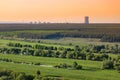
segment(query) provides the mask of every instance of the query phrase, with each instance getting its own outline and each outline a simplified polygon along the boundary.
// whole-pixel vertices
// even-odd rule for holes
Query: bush
[[[42,73],[38,70],[36,72],[37,77],[38,76]]]
[[[103,62],[102,70],[103,69],[114,69],[114,62],[110,60],[107,60]]]
[[[73,68],[75,69],[77,67],[78,63],[77,62],[73,62]]]
[[[120,74],[120,65],[118,67],[117,65],[117,70]]]
[[[41,65],[39,61],[38,63],[34,63],[34,65]]]
[[[82,65],[78,65],[78,63],[77,62],[73,62],[73,69],[79,70],[82,69]]]
[[[61,64],[60,64],[53,66],[56,68],[62,68],[67,69],[65,68],[71,67],[65,63]]]
[[[11,72],[10,70],[4,70],[0,71],[0,76],[10,76]]]
[[[33,80],[34,78],[34,76],[32,75],[27,75],[26,78],[26,80]]]
[[[26,76],[25,73],[21,73],[17,76],[16,80],[26,80]]]
[[[82,65],[77,65],[76,68],[77,70],[81,70],[82,69]]]

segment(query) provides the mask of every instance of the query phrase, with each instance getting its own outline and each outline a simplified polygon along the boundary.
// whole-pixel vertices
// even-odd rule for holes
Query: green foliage
[[[60,64],[53,66],[56,68],[61,68],[66,69],[71,67],[71,66],[65,63],[61,64]]]
[[[12,25],[8,27],[8,26],[4,25],[5,27],[0,28],[0,31],[4,31],[0,33],[1,38],[12,38],[10,39],[17,38],[34,39],[55,39],[65,37],[70,37],[77,38],[75,37],[82,38],[98,38],[102,40],[100,41],[113,42],[120,42],[120,29],[118,24],[110,25],[112,24],[89,24],[88,26],[81,24],[83,25],[79,24],[42,24],[39,26],[33,25],[35,26],[31,25],[26,25],[27,24],[23,25],[18,25],[20,29],[17,29],[16,25]],[[106,28],[102,27],[105,26],[106,26]],[[59,27],[56,27],[57,26]],[[40,30],[37,30],[38,29]],[[4,32],[5,31],[7,32]]]
[[[73,62],[73,65],[69,65],[65,63],[53,66],[56,68],[60,68],[67,69],[72,69],[81,70],[82,68],[82,66],[80,64],[79,66],[77,62]]]
[[[34,63],[34,65],[41,65],[40,62],[36,62],[38,63]]]
[[[77,62],[73,62],[73,67],[75,70],[78,65],[78,63]]]
[[[88,53],[86,57],[87,60],[93,60],[94,56],[95,58],[94,54],[90,53]]]
[[[36,73],[37,76],[40,76],[41,74],[40,70],[37,70]]]
[[[98,45],[85,46],[79,47],[80,46],[75,46],[75,49],[60,47],[56,48],[58,47],[49,46],[39,45],[34,45],[35,46],[33,47],[23,47],[21,48],[20,46],[20,48],[12,46],[12,49],[11,47],[7,48],[0,48],[0,52],[4,54],[13,54],[28,55],[37,56],[50,57],[63,58],[76,59],[85,60],[89,60],[102,61],[109,58],[110,57],[106,54],[105,53],[97,54],[96,55],[90,52],[90,51],[93,47],[90,46],[98,47]],[[97,50],[97,48],[96,48],[92,51],[95,52],[99,53],[101,50]],[[16,43],[23,46],[25,46],[19,43]],[[13,44],[15,43],[11,43],[9,44]],[[29,45],[29,46],[33,46],[33,45]]]
[[[120,74],[120,65],[117,66],[117,70]]]
[[[104,62],[103,60],[103,64],[102,69],[114,69],[114,62],[110,60],[105,60]]]
[[[82,65],[77,65],[76,68],[77,70],[81,70],[82,69]]]
[[[33,80],[34,78],[34,76],[30,75],[25,75],[27,74],[19,72],[15,72],[8,70],[2,70],[4,71],[0,71],[0,80]]]
[[[73,62],[73,69],[80,70],[82,69],[82,65],[78,65],[78,63],[77,62]]]
[[[118,72],[120,73],[120,55],[118,55],[117,58],[115,65]]]
[[[27,74],[31,75],[35,75],[36,69],[41,71],[41,76],[48,75],[52,75],[59,78],[60,75],[60,78],[71,80],[71,79],[74,80],[84,79],[86,78],[88,80],[104,80],[102,79],[111,80],[109,79],[115,80],[119,80],[120,76],[119,77],[119,73],[118,73],[114,70],[101,70],[102,61],[101,63],[101,61],[97,61],[83,60],[78,60],[68,59],[54,58],[44,57],[28,56],[23,55],[21,56],[22,55],[6,54],[0,54],[1,59],[2,58],[5,58],[12,59],[12,61],[16,61],[28,63],[34,62],[33,63],[39,62],[44,65],[48,65],[53,66],[58,64],[59,63],[63,63],[63,62],[67,64],[67,65],[71,65],[71,68],[72,66],[74,61],[83,66],[82,70],[76,70],[72,68],[64,69],[51,67],[38,66],[26,64],[19,64],[8,62],[1,62],[0,60],[0,69],[4,69],[4,68],[12,70],[19,72],[25,72]],[[107,76],[109,75],[109,77],[105,77]],[[113,55],[115,55],[114,53]]]
[[[17,76],[16,80],[26,80],[26,76],[25,73],[21,73]]]
[[[35,45],[42,45],[37,43],[33,44],[29,43],[32,47],[27,47],[26,42],[24,43],[19,42],[22,44],[22,47],[14,47],[3,45],[6,47],[0,47],[0,52],[4,54],[0,54],[0,58],[1,62],[0,68],[5,68],[17,71],[22,71],[27,73],[25,74],[33,74],[35,69],[40,69],[43,74],[41,75],[53,74],[51,75],[63,76],[70,79],[74,80],[74,79],[76,80],[80,78],[83,79],[90,79],[97,80],[95,79],[102,80],[104,79],[108,80],[113,79],[111,80],[116,80],[120,77],[119,76],[115,71],[115,70],[106,71],[106,70],[101,71],[100,69],[101,63],[102,60],[109,59],[109,54],[106,54],[107,50],[110,52],[112,51],[116,53],[117,47],[116,48],[114,44],[113,46],[112,44],[113,48],[109,45],[107,49],[105,46],[104,52],[100,54],[99,53],[104,48],[100,49],[95,48],[95,50],[92,49],[94,48],[87,45],[88,46],[79,46],[77,50],[69,48],[71,47],[57,46],[57,48],[56,50],[54,45],[44,45],[43,44],[44,48],[42,47],[38,49],[34,48]],[[64,67],[64,69],[58,69],[51,67],[46,67],[34,65],[34,64],[38,63],[36,64],[40,65],[39,63],[52,66],[53,65],[55,65],[59,63],[62,63],[65,62],[65,64],[61,64],[60,67]],[[71,63],[75,61],[77,64],[76,69],[73,69],[73,64]],[[59,58],[62,53],[63,57],[64,58],[69,58],[71,59],[61,59]],[[19,73],[15,73],[14,78],[15,78],[18,77]],[[119,71],[119,67],[117,66],[113,68],[115,68]],[[43,79],[40,77],[42,76],[35,78],[37,79]],[[8,77],[4,76],[1,76],[6,79],[8,78]],[[107,78],[105,77],[109,75],[111,77]],[[96,47],[99,45],[91,45]],[[25,76],[30,80],[30,78],[26,76],[29,76],[27,75]],[[13,55],[15,54],[21,54],[19,55]],[[112,56],[111,59],[112,61],[113,59],[113,57]],[[47,58],[49,57],[54,57],[52,58]],[[29,75],[31,77],[35,77],[30,75]],[[113,54],[111,55],[115,55],[115,56],[117,55]],[[9,79],[10,80],[11,77],[10,76]],[[92,60],[93,61],[90,61],[88,60]],[[116,59],[114,59],[114,60],[118,60]],[[62,47],[61,49],[59,48]],[[93,53],[96,52],[98,53]],[[25,56],[28,55],[30,56]],[[42,56],[44,57],[39,57]],[[108,74],[111,73],[113,74]],[[94,75],[96,76],[91,76]],[[10,42],[9,40],[8,42]],[[19,43],[18,41],[17,43]],[[94,74],[93,72],[94,70]],[[96,51],[97,50],[99,51]],[[57,58],[54,58],[55,57]],[[58,58],[60,59],[57,59]],[[80,64],[82,65],[79,65]],[[72,69],[74,70],[71,70]],[[84,70],[81,70],[82,69]],[[79,71],[80,70],[82,71]],[[16,77],[15,76],[16,74]]]

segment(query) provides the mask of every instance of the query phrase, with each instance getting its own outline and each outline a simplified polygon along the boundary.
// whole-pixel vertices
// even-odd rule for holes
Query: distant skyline
[[[89,16],[90,20],[90,23],[120,23],[120,0],[0,0],[0,22],[24,22],[33,21],[50,22],[59,22],[57,23],[69,22],[74,23],[74,22],[78,23],[82,23],[84,22],[84,18],[85,16]]]

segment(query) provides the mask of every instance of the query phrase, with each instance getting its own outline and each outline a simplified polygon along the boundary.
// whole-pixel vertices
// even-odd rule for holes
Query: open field
[[[40,70],[42,74],[42,76],[50,75],[53,76],[60,76],[64,78],[64,79],[73,80],[119,80],[119,73],[115,70],[103,70],[101,69],[102,65],[102,61],[94,61],[86,60],[68,59],[57,58],[49,57],[40,57],[24,55],[6,54],[4,54],[0,53],[0,59],[6,59],[11,60],[14,62],[10,62],[0,61],[0,70],[7,69],[12,70],[18,72],[25,72],[27,74],[34,75],[34,74],[36,70]],[[44,43],[30,42],[21,41],[11,40],[0,40],[0,47],[4,47],[8,48],[7,44],[10,42],[15,43],[28,44],[32,45],[39,44],[47,46],[53,46],[60,47],[60,46],[68,48],[73,48],[76,44],[81,46],[85,46],[89,44],[91,44],[91,40],[93,40],[93,44],[99,43],[97,44],[99,45],[103,44],[106,42],[101,42],[97,39],[87,39],[89,40],[82,38],[65,38],[61,39],[57,39],[59,40],[53,39],[44,39],[40,40]],[[84,67],[82,68],[84,69],[80,70],[68,69],[55,68],[52,66],[54,66],[61,63],[68,63],[66,64],[71,65],[74,63],[72,62],[76,62]],[[117,58],[117,55],[115,54],[108,54],[113,58]],[[105,43],[110,45],[114,45],[117,43]],[[40,65],[32,65],[35,63],[40,63]],[[74,44],[70,46],[67,44],[71,43]],[[54,44],[56,43],[63,43],[61,44]],[[18,63],[13,63],[15,62],[20,62]],[[95,41],[97,42],[94,42]]]
[[[62,46],[68,48],[68,47],[73,48],[73,46],[63,45],[58,44],[54,44],[50,43],[52,44],[44,42],[43,43],[33,42],[21,41],[17,40],[19,41],[15,40],[6,40],[0,39],[0,47],[9,47],[6,45],[10,42],[15,43],[27,44],[34,45],[38,44],[39,46],[39,44],[45,46],[50,46],[61,47]]]
[[[90,79],[95,80],[119,80],[120,76],[119,78],[119,73],[115,70],[101,70],[101,64],[103,63],[96,61],[88,61],[80,60],[64,59],[50,58],[40,57],[26,56],[14,55],[0,54],[0,58],[6,58],[11,59],[17,61],[35,62],[40,62],[42,64],[46,65],[50,65],[54,66],[53,65],[66,62],[66,63],[71,64],[75,61],[82,65],[83,65],[83,70],[76,70],[62,69],[58,69],[51,67],[38,66],[25,64],[16,64],[9,62],[0,62],[0,69],[8,69],[20,72],[24,72],[28,74],[34,74],[34,73],[38,68],[42,73],[42,75],[48,75],[61,76],[65,78],[65,79],[76,80],[92,80]]]
[[[57,43],[65,45],[65,44],[68,45],[71,43],[74,47],[76,45],[83,46],[91,44],[102,45],[113,45],[117,44],[120,45],[120,43],[118,42],[115,43],[114,41],[114,43],[110,42],[101,42],[100,39],[98,39],[92,38],[94,39],[90,38],[77,38],[65,37],[67,38],[55,39],[41,39],[40,38],[41,42],[45,43],[54,44],[56,43],[57,45]]]
[[[66,80],[115,80],[119,80],[120,78],[120,73],[118,73],[117,69],[114,63],[118,61],[119,63],[118,56],[120,52],[120,24],[89,24],[89,25],[74,23],[52,23],[50,24],[0,24],[0,70],[6,69],[8,70],[12,70],[18,72],[25,72],[26,74],[35,75],[35,71],[40,69],[42,77],[43,76],[57,76],[61,77]],[[114,68],[110,69],[104,69],[103,71],[103,63],[106,59],[107,60],[114,62],[113,63]],[[53,67],[57,65],[65,63],[68,65],[72,66],[72,69],[71,67],[63,68],[54,68],[56,67]],[[83,69],[75,69],[73,68],[73,63],[76,62],[83,67],[81,68]]]
[[[65,37],[67,38],[55,39],[38,39],[40,40],[34,39],[32,40],[33,42],[24,41],[24,39],[10,40],[0,39],[0,47],[9,47],[6,45],[10,42],[15,43],[27,44],[34,45],[38,44],[39,45],[51,46],[60,47],[73,48],[77,45],[82,46],[86,46],[91,44],[96,45],[111,45],[112,46],[118,44],[116,45],[120,45],[120,43],[116,43],[106,42],[101,42],[100,39],[96,39],[86,38],[75,38]],[[40,43],[36,42],[39,41],[40,41]]]

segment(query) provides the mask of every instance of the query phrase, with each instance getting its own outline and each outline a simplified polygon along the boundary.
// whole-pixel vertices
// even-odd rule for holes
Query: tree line
[[[36,56],[49,57],[61,58],[76,59],[83,60],[87,60],[102,61],[106,59],[110,59],[111,57],[107,54],[110,53],[118,54],[120,53],[120,49],[119,45],[110,46],[108,45],[95,45],[81,46],[77,46],[77,45],[73,48],[58,47],[52,46],[47,46],[38,44],[34,45],[25,44],[17,43],[11,43],[11,42],[7,44],[10,47],[6,48],[0,48],[0,53],[7,54],[13,54],[28,55]]]
[[[29,75],[23,72],[17,72],[10,70],[5,70],[7,69],[4,70],[0,70],[0,80],[64,80],[60,77],[48,76],[43,76],[41,75],[41,71],[40,70],[36,70],[35,74],[33,75]]]
[[[66,63],[56,65],[53,67],[57,68],[70,69],[78,70],[82,70],[82,65],[78,64],[77,62],[73,62],[73,64],[71,65],[66,64]]]
[[[45,30],[43,31],[45,32],[41,31],[40,32],[36,30],[36,33],[35,30],[32,34],[31,32],[33,32],[29,30],[27,31],[21,31],[5,32],[1,32],[0,34],[1,38],[7,37],[18,38],[33,39],[49,39],[53,38],[53,39],[66,37],[81,38],[98,38],[102,40],[100,41],[107,42],[120,42],[120,28],[116,28],[112,27],[113,28],[82,28],[75,30],[77,29],[69,30],[63,30],[65,29],[58,31],[53,30],[53,32],[51,31]]]
[[[120,55],[118,55],[116,61],[115,59],[105,60],[103,62],[102,69],[116,69],[120,74]]]

